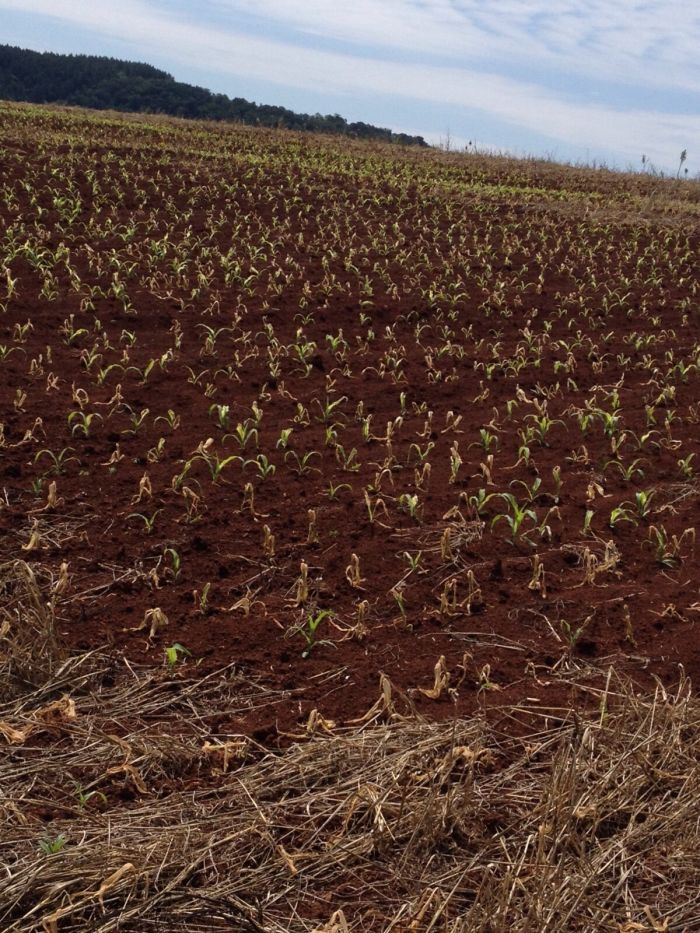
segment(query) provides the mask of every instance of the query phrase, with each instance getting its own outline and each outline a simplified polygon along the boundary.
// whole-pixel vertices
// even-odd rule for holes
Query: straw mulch
[[[213,735],[211,724],[225,716],[228,722],[271,700],[268,693],[230,668],[204,678],[189,664],[183,672],[137,670],[106,654],[61,659],[51,638],[39,640],[45,661],[26,667],[25,639],[18,639],[24,675],[13,658],[13,632],[23,617],[40,625],[39,605],[52,609],[24,565],[1,568],[5,599],[0,614],[0,680],[6,687],[0,708],[0,928],[4,931],[253,931],[257,933],[387,931],[398,933],[531,933],[589,931],[689,933],[700,928],[700,708],[685,680],[673,691],[641,696],[612,676],[593,713],[551,712],[523,738],[499,733],[482,717],[434,725],[396,708],[388,682],[366,721],[341,731],[317,715],[281,750],[264,749],[242,734]]]

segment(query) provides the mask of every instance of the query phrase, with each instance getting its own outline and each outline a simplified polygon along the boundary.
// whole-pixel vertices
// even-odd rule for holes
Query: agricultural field
[[[690,686],[700,678],[700,541],[700,185],[695,182],[210,124],[0,104],[0,864],[0,929],[11,931],[205,930],[429,933],[587,931],[680,933],[700,928],[699,709]]]

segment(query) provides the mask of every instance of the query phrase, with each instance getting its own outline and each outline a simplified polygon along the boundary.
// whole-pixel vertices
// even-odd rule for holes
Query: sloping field
[[[428,931],[676,933],[700,929],[698,706],[700,591],[695,531],[700,513],[699,184],[654,177],[330,140],[235,127],[0,105],[0,858],[0,929],[16,931]]]

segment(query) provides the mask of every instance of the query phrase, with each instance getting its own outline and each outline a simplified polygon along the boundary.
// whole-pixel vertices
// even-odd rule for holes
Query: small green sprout
[[[208,599],[211,583],[207,582],[202,588],[201,593],[198,589],[193,590],[193,598],[195,606],[202,615],[207,615],[209,610],[209,604]]]
[[[290,437],[294,430],[291,426],[290,428],[281,429],[280,435],[276,443],[276,447],[279,449],[286,449],[288,446]]]
[[[406,551],[403,555],[409,567],[409,572],[416,572],[420,568],[422,557],[422,550],[412,554]]]
[[[172,430],[176,430],[180,424],[180,416],[172,409],[168,409],[167,415],[162,415],[155,418],[154,425],[163,420]]]
[[[56,854],[62,851],[67,842],[67,838],[64,834],[60,834],[53,838],[48,837],[48,836],[40,840],[39,845],[42,852],[47,855]]]
[[[230,423],[230,405],[215,403],[209,407],[209,415],[214,418],[219,428],[223,430],[227,430]],[[240,429],[241,425],[238,426]]]
[[[91,425],[96,418],[102,421],[102,416],[98,413],[86,413],[82,411],[74,411],[69,414],[67,419],[68,424],[71,428],[71,434],[75,436],[78,433],[82,433],[84,437],[88,438],[90,431]]]
[[[497,496],[497,493],[492,493],[488,494],[484,488],[479,488],[478,492],[468,497],[468,505],[478,517],[482,517],[484,513],[489,501]]]
[[[324,619],[333,617],[333,612],[329,610],[321,610],[315,613],[309,612],[306,617],[302,625],[296,628],[306,641],[306,647],[302,653],[302,658],[307,658],[315,646],[321,644],[332,645],[331,641],[317,639],[317,630]]]
[[[300,476],[306,475],[312,472],[321,472],[319,469],[310,465],[311,460],[314,456],[318,457],[322,456],[318,452],[314,451],[307,451],[300,457],[295,450],[287,450],[285,454],[285,461],[294,460],[293,470]]]
[[[35,463],[44,456],[48,456],[51,462],[51,466],[47,474],[60,475],[64,473],[66,465],[70,462],[74,461],[79,463],[78,457],[68,456],[69,452],[74,452],[74,447],[67,447],[56,453],[48,449],[41,449],[35,456],[34,461]]]
[[[255,459],[248,459],[243,462],[243,469],[249,465],[253,465],[256,469],[261,479],[264,479],[273,475],[276,471],[276,466],[270,462],[265,454],[259,453]]]
[[[133,518],[137,518],[141,519],[145,526],[146,534],[152,534],[157,517],[163,510],[162,508],[157,510],[150,516],[143,513],[131,513],[127,516],[127,520]]]
[[[634,525],[638,524],[634,517],[633,513],[622,505],[612,508],[609,519],[609,526],[612,528],[616,528],[618,524],[624,521],[630,522]]]
[[[178,642],[164,648],[165,662],[169,670],[173,671],[179,662],[185,657],[191,656],[191,652]]]
[[[320,410],[320,421],[327,424],[331,421],[336,409],[345,402],[347,402],[347,396],[343,396],[333,401],[327,398],[324,403],[315,398],[314,401]]]
[[[75,784],[75,793],[78,800],[78,804],[81,810],[85,808],[91,799],[95,798],[99,798],[103,803],[107,803],[107,797],[103,792],[96,790],[87,791],[79,784]]]
[[[166,547],[163,552],[163,559],[170,558],[170,567],[168,569],[172,575],[174,580],[178,580],[181,570],[181,558],[178,552],[172,547]]]
[[[420,504],[418,494],[413,494],[405,493],[400,495],[398,500],[399,506],[407,512],[415,521],[420,521]]]
[[[530,503],[521,506],[518,502],[513,493],[502,493],[498,495],[507,505],[509,512],[496,515],[491,522],[492,529],[499,521],[504,520],[509,526],[511,534],[510,542],[514,542],[520,537],[529,543],[531,543],[522,530],[523,524],[527,518],[537,525],[537,516],[534,511],[526,506]]]
[[[337,499],[340,492],[345,489],[352,491],[352,487],[346,483],[342,483],[334,485],[332,481],[329,481],[327,492],[328,498],[333,500]]]
[[[682,476],[687,479],[692,479],[694,475],[694,469],[692,465],[692,461],[695,456],[695,453],[691,453],[687,457],[678,459],[677,464]]]

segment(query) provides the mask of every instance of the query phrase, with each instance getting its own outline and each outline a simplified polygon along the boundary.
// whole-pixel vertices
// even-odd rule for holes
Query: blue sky
[[[681,149],[689,151],[686,165],[693,176],[700,172],[700,2],[690,0],[359,0],[0,0],[0,42],[41,50],[103,54],[151,62],[183,80],[235,96],[309,112],[334,113],[425,136],[431,143],[449,140],[456,148],[474,140],[479,147],[639,169],[643,153],[655,167],[675,173]]]

